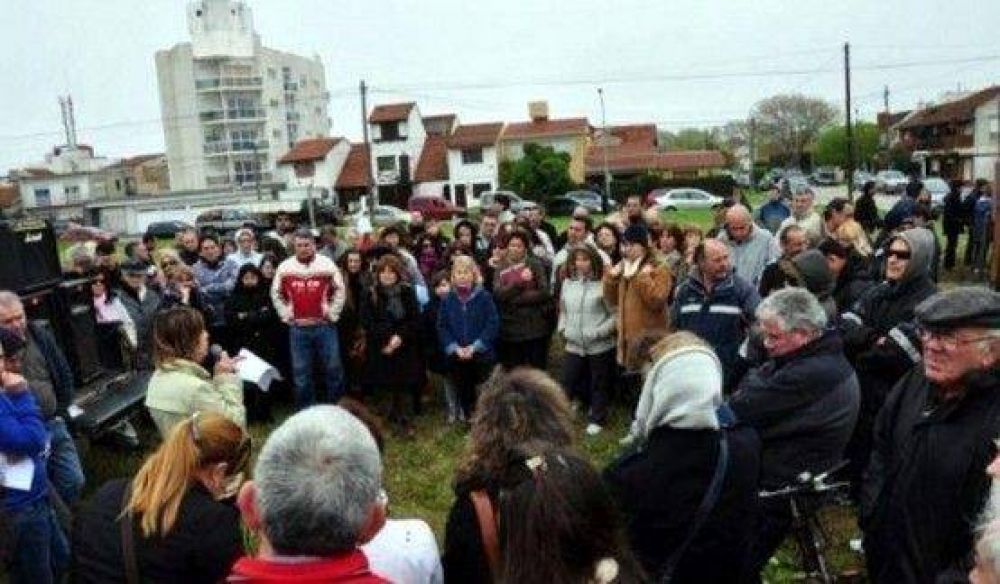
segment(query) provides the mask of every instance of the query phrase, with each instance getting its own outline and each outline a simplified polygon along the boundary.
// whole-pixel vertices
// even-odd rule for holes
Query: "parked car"
[[[888,194],[898,194],[903,192],[908,182],[906,175],[897,170],[884,170],[877,173],[875,179],[877,191],[884,192]]]
[[[655,197],[656,205],[661,208],[670,211],[682,209],[713,209],[723,204],[724,199],[700,189],[692,188],[676,188],[672,189],[665,189]],[[662,189],[654,189],[655,192]]]
[[[809,181],[802,174],[787,174],[778,181],[778,186],[782,197],[786,199],[790,199],[798,192],[805,189],[810,189]]]
[[[450,220],[457,216],[464,215],[466,211],[454,205],[451,201],[440,196],[415,196],[410,198],[407,204],[407,209],[411,212],[420,212],[424,218],[439,220]]]
[[[837,173],[838,175],[838,169],[834,167],[817,167],[810,177],[810,181],[815,185],[824,186],[830,186],[838,184]]]
[[[216,209],[201,213],[196,219],[196,226],[199,231],[213,231],[217,233],[228,233],[244,227],[248,227],[256,231],[260,231],[261,227],[258,217],[243,209]]]
[[[550,214],[556,214],[552,207],[568,206],[571,205],[565,215],[570,215],[576,206],[582,206],[592,213],[603,213],[601,193],[587,190],[576,190],[571,191],[560,197],[555,197],[549,201],[548,206]],[[617,205],[615,201],[608,199],[608,205],[609,211],[614,210]]]
[[[772,168],[764,174],[764,176],[759,180],[758,186],[760,190],[767,190],[778,183],[778,182],[785,174],[784,170],[779,168]]]
[[[930,193],[932,201],[931,206],[932,210],[936,215],[943,210],[944,200],[945,196],[950,192],[950,186],[946,181],[939,177],[929,177],[922,180],[925,189]]]
[[[151,222],[146,229],[146,233],[157,238],[168,238],[176,236],[177,233],[193,226],[183,221],[178,220]]]
[[[856,188],[860,189],[865,183],[870,181],[875,182],[875,176],[871,173],[866,171],[860,170],[856,170],[853,175],[853,181]]]
[[[482,209],[487,209],[499,202],[513,212],[515,212],[514,205],[525,200],[516,193],[512,191],[496,190],[498,191],[485,191],[480,196],[480,205]]]
[[[411,217],[409,212],[390,205],[376,205],[372,218],[372,225],[375,227],[382,227],[399,223],[410,223]],[[368,210],[364,209],[347,217],[348,224],[353,226],[362,215],[368,216]]]

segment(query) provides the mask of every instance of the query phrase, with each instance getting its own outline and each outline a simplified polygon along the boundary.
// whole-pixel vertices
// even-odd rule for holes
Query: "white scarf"
[[[626,279],[630,279],[636,274],[638,270],[640,265],[645,257],[635,260],[631,260],[627,258],[623,258],[623,277]]]
[[[665,354],[654,364],[646,376],[630,433],[640,444],[645,443],[656,428],[664,425],[681,429],[720,429],[716,410],[721,403],[722,373],[721,362],[712,350],[699,347],[686,347]]]

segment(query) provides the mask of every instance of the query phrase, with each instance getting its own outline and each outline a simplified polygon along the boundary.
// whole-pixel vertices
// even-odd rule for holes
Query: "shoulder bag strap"
[[[135,548],[133,524],[133,515],[128,509],[128,505],[131,492],[131,484],[124,491],[122,506],[123,511],[120,520],[122,544],[122,550],[125,572],[126,584],[140,584],[138,564]]]
[[[687,536],[680,546],[675,550],[666,563],[660,579],[660,583],[668,583],[672,581],[674,571],[686,551],[698,534],[706,521],[710,513],[717,503],[720,496],[728,465],[729,451],[726,428],[721,428],[719,439],[719,454],[714,474],[710,484],[704,496],[692,522],[692,527]]]
[[[484,552],[491,573],[496,577],[500,566],[500,552],[496,517],[493,506],[488,494],[485,490],[475,490],[469,494],[475,510]]]

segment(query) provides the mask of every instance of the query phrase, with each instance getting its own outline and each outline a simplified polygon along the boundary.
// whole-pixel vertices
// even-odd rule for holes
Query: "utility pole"
[[[608,155],[609,139],[606,117],[605,102],[603,88],[597,88],[600,101],[602,120],[602,141],[604,180],[604,190],[602,194],[602,213],[607,214],[609,210],[609,199],[611,196],[611,188],[612,178],[609,169]]]
[[[850,48],[849,43],[845,42],[844,47],[845,102],[846,120],[845,124],[847,144],[847,167],[846,172],[847,176],[848,196],[848,201],[853,201],[854,184],[855,153],[854,134],[852,124],[851,82],[850,65]]]
[[[368,198],[370,219],[374,224],[374,214],[377,203],[377,189],[374,184],[372,169],[372,164],[371,147],[369,138],[367,114],[367,86],[364,80],[361,80],[359,86],[361,105],[363,135],[365,152],[367,160],[366,165],[366,177],[368,188]]]
[[[888,117],[889,111],[889,89],[887,84],[884,87],[883,95],[884,107],[884,111]]]
[[[749,181],[751,190],[756,187],[755,176],[755,144],[756,122],[755,118],[751,117],[749,121],[749,137],[748,141],[749,171]]]

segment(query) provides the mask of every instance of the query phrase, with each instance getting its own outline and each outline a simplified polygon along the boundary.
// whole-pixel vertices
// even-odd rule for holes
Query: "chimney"
[[[539,122],[548,120],[549,115],[548,112],[548,105],[547,101],[534,101],[528,103],[528,108],[529,118],[534,122]]]

